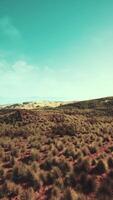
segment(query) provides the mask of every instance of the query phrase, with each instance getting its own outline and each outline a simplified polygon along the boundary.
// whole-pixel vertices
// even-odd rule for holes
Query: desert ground
[[[20,105],[1,107],[0,112],[0,199],[8,200],[113,200],[113,97],[99,99],[66,104],[58,103],[54,107],[52,103],[44,106],[30,104],[24,103],[24,106]]]

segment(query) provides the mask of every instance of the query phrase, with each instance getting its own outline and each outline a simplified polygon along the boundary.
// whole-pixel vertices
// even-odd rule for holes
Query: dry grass
[[[45,199],[52,200],[102,200],[106,199],[111,200],[113,197],[113,153],[113,116],[109,108],[107,113],[106,107],[102,109],[93,109],[91,103],[90,109],[86,103],[87,108],[80,107],[81,105],[77,104],[80,108],[72,108],[67,107],[51,109],[27,110],[1,110],[0,113],[0,199],[6,199],[15,198],[29,200]]]

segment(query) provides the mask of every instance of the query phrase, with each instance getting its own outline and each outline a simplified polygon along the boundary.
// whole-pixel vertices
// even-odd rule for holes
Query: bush
[[[34,149],[31,151],[31,155],[30,158],[31,156],[31,161],[36,161],[38,157],[38,151]]]
[[[71,147],[67,147],[63,154],[67,157],[72,157],[74,160],[76,158],[76,154],[75,150]]]
[[[113,186],[107,182],[105,180],[104,183],[103,181],[101,185],[100,185],[96,194],[97,199],[100,200],[112,200],[113,198],[112,192],[112,188]]]
[[[102,160],[99,160],[96,166],[93,168],[92,173],[95,174],[100,175],[107,172],[107,163]]]
[[[64,185],[67,187],[71,186],[69,187],[75,187],[77,183],[77,180],[76,180],[74,172],[71,172],[69,173],[65,176]]]
[[[97,147],[95,146],[89,146],[89,150],[91,154],[93,154],[97,152]]]
[[[108,174],[108,177],[112,179],[113,179],[113,170],[110,170]]]
[[[18,188],[14,183],[10,182],[5,182],[0,189],[0,198],[6,197],[11,198],[17,195],[18,193]]]
[[[49,193],[47,193],[47,199],[56,200],[60,200],[60,189],[57,187],[53,185],[53,187]]]
[[[68,200],[78,200],[78,196],[76,192],[71,188],[67,188],[64,192],[64,196],[63,199]]]
[[[74,169],[75,173],[77,174],[84,173],[82,172],[88,173],[90,169],[90,164],[89,160],[83,159],[79,159],[81,160],[77,160],[79,161],[75,164]]]
[[[54,127],[53,128],[53,132],[54,134],[62,136],[67,135],[72,136],[76,134],[77,133],[76,126],[71,123],[64,123],[60,124],[60,123]]]
[[[39,182],[38,178],[34,172],[25,165],[21,164],[20,166],[16,166],[13,168],[13,172],[12,177],[13,181],[17,183],[25,183],[29,186],[33,187],[34,189],[39,187]]]
[[[47,172],[46,176],[46,180],[45,185],[49,185],[53,184],[56,178],[54,176],[51,172]]]
[[[80,178],[80,183],[82,192],[87,195],[93,192],[95,192],[96,188],[96,184],[95,177],[84,174],[82,174]]]
[[[26,190],[21,190],[19,193],[19,200],[36,200],[36,198],[34,192],[32,188],[30,188]]]
[[[60,190],[64,189],[64,182],[62,177],[59,177],[59,178],[55,180],[55,186],[56,186],[60,189],[62,189]]]
[[[52,160],[50,159],[46,159],[40,166],[41,169],[46,170],[51,170],[52,168]]]
[[[109,157],[108,160],[108,164],[109,168],[113,168],[113,158],[111,157]]]
[[[84,155],[85,156],[89,155],[89,151],[88,147],[84,147],[82,150],[82,151]]]
[[[55,178],[58,178],[62,176],[62,173],[60,169],[56,166],[52,168],[51,172]]]
[[[64,176],[66,173],[70,171],[70,166],[68,162],[64,159],[60,159],[62,160],[59,160],[58,165],[58,167],[61,171]]]
[[[3,168],[0,168],[0,178],[2,178],[4,174],[4,172]]]

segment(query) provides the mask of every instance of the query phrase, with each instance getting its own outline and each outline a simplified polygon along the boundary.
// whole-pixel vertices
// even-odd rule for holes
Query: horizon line
[[[82,99],[68,98],[70,99],[66,98],[60,97],[62,98],[56,97],[37,97],[33,96],[35,97],[9,97],[11,98],[5,97],[0,97],[0,99],[2,98],[3,100],[2,101],[6,99],[10,99],[8,101],[4,102],[0,102],[1,107],[2,105],[6,105],[21,104],[27,102],[27,103],[36,102],[41,102],[45,101],[54,102],[66,102],[64,101],[71,102],[84,101],[93,100],[107,98],[113,97],[113,96],[107,96],[95,97],[84,99],[86,98]],[[18,99],[20,100],[17,100]]]

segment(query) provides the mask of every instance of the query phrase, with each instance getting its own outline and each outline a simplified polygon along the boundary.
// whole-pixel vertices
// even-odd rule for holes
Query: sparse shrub
[[[34,192],[32,188],[30,188],[26,190],[22,190],[21,188],[21,191],[19,193],[19,200],[36,200],[36,198]]]
[[[72,157],[74,160],[76,158],[76,154],[75,150],[71,147],[67,147],[65,151],[64,150],[64,155],[67,157]]]
[[[10,182],[5,182],[0,189],[0,198],[7,197],[10,199],[18,194],[18,188],[14,183]]]
[[[11,153],[12,156],[17,157],[18,157],[19,151],[20,150],[16,148],[12,148]]]
[[[100,200],[112,200],[113,198],[112,193],[112,189],[113,185],[111,185],[111,183],[106,180],[107,181],[102,182],[100,185],[96,194],[97,199]]]
[[[74,173],[75,172],[71,172],[69,173],[65,176],[64,185],[67,187],[75,187],[77,183],[76,177]]]
[[[82,150],[82,151],[84,155],[85,156],[89,155],[89,151],[88,147],[84,147]]]
[[[83,158],[83,154],[82,151],[79,150],[75,155],[75,157],[78,161],[78,159],[82,159]]]
[[[2,161],[4,156],[4,152],[2,148],[0,146],[0,160]]]
[[[12,177],[13,181],[17,183],[24,183],[24,182],[28,184],[28,185],[33,187],[34,189],[39,187],[39,180],[35,173],[25,165],[23,164],[19,165],[21,166],[16,166],[13,168],[13,172]]]
[[[47,172],[46,176],[46,180],[45,185],[49,185],[53,184],[56,178],[55,178],[54,174],[50,173],[52,172]]]
[[[62,173],[60,169],[56,166],[54,166],[51,171],[51,172],[55,178],[58,178],[62,176]]]
[[[7,181],[6,186],[7,196],[10,198],[16,196],[18,193],[18,188],[14,183],[8,182]]]
[[[62,159],[60,161],[59,159],[58,166],[59,168],[64,175],[69,171],[70,171],[70,166],[68,162],[66,160]]]
[[[113,179],[113,170],[110,170],[108,174],[108,177],[112,179]]]
[[[50,159],[46,159],[40,166],[41,169],[46,170],[51,170],[52,168],[52,160]]]
[[[113,146],[112,146],[108,148],[111,150],[109,151],[113,152]]]
[[[109,168],[113,168],[113,158],[111,157],[109,157],[107,163],[108,161],[108,164]]]
[[[3,158],[3,162],[8,162],[11,158],[11,156],[5,153]]]
[[[56,144],[56,146],[58,150],[58,151],[62,151],[63,149],[63,143],[60,141],[59,140]]]
[[[55,186],[56,186],[60,189],[62,189],[60,190],[64,189],[64,182],[62,177],[59,177],[59,178],[55,180]]]
[[[66,123],[61,123],[57,124],[54,128],[53,126],[53,132],[54,134],[62,136],[67,135],[72,136],[76,134],[77,133],[76,126],[74,124]]]
[[[30,157],[31,157],[31,161],[33,161],[37,160],[38,156],[38,151],[34,149],[32,149]]]
[[[90,164],[89,160],[85,159],[82,159],[78,160],[79,161],[75,164],[74,169],[75,173],[78,174],[82,173],[83,172],[88,173],[90,169]]]
[[[81,174],[80,178],[80,182],[79,183],[81,186],[81,191],[85,194],[87,195],[95,191],[96,189],[96,184],[95,177],[91,176],[88,175],[83,173],[84,174]]]
[[[49,193],[47,193],[47,199],[56,200],[60,200],[60,192],[61,192],[59,188],[54,185],[53,186],[53,187]]]
[[[78,195],[73,189],[69,187],[70,188],[65,189],[64,194],[64,195],[63,199],[68,200],[78,200]]]
[[[91,154],[93,154],[97,152],[97,147],[95,146],[89,146],[89,150]]]
[[[94,158],[91,162],[91,165],[94,166],[97,164],[96,158],[95,160]]]
[[[99,160],[96,166],[93,168],[92,173],[95,174],[99,174],[100,175],[107,172],[107,163],[105,161],[101,160]]]
[[[39,172],[39,166],[37,162],[35,161],[31,164],[31,168],[36,174],[37,172],[38,170]]]
[[[3,168],[0,168],[0,178],[2,178],[4,174],[4,172]]]

